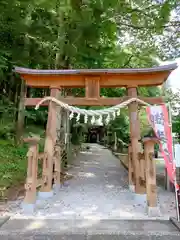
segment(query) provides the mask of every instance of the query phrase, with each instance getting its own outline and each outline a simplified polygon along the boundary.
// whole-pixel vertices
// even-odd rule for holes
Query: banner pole
[[[174,186],[175,184],[175,200],[176,204],[177,218],[178,223],[180,220],[180,210],[179,205],[179,203],[180,205],[178,196],[179,192],[179,189],[177,189],[176,173],[176,169],[174,169],[175,171]],[[174,138],[172,132],[172,118],[171,105],[169,102],[167,105],[169,112],[168,110],[169,114],[169,123],[171,131],[172,141],[173,144],[172,145],[173,161],[175,165],[176,168],[175,156],[174,143]]]

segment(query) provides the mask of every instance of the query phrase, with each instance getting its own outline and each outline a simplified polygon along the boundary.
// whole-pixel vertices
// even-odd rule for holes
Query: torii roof
[[[149,68],[124,69],[80,69],[58,70],[44,70],[23,68],[19,67],[15,67],[15,72],[19,73],[24,80],[25,80],[27,85],[37,87],[63,86],[64,87],[85,87],[85,79],[98,80],[101,87],[114,87],[133,86],[131,85],[138,86],[151,86],[160,85],[164,83],[168,77],[171,72],[177,68],[177,64],[170,64],[168,65]]]

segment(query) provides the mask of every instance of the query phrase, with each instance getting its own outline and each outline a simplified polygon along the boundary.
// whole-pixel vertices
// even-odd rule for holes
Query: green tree
[[[102,68],[149,67],[155,64],[152,56],[163,55],[167,58],[171,54],[178,48],[178,38],[173,38],[171,45],[172,51],[167,52],[161,42],[165,44],[169,42],[169,35],[166,34],[168,29],[173,36],[179,36],[177,31],[179,18],[178,16],[179,8],[176,2],[172,0],[160,1],[162,2],[147,0],[143,1],[134,0],[130,2],[126,1],[110,0],[73,0],[69,1],[61,0],[54,0],[50,1],[44,0],[2,0],[0,3],[0,9],[1,13],[0,20],[1,33],[0,42],[0,84],[1,92],[13,103],[17,106],[19,99],[21,86],[21,82],[16,75],[13,74],[12,69],[14,65],[19,65],[24,67],[49,69],[62,68]],[[125,90],[117,89],[111,90],[102,90],[101,94],[105,96],[121,96],[125,94]],[[48,95],[48,90],[31,89],[28,93],[33,96],[43,96],[46,92]],[[155,87],[153,90],[139,89],[142,95],[153,95]],[[76,96],[84,94],[82,90],[76,89],[70,92]],[[172,12],[177,15],[177,19],[171,18]]]
[[[172,130],[174,134],[175,132],[178,138],[179,144],[180,142],[180,90],[176,89],[177,90],[169,89],[167,90],[165,90],[166,100],[167,103],[170,104],[171,110],[170,115],[171,113],[172,121]]]

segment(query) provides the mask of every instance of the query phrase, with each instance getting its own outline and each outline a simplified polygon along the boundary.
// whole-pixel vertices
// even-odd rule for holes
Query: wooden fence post
[[[36,191],[37,183],[38,165],[38,156],[39,152],[38,145],[40,138],[36,137],[32,138],[27,138],[23,141],[30,144],[29,149],[27,155],[28,158],[27,175],[25,187],[26,191],[24,201],[22,206],[24,211],[33,212],[36,200]]]
[[[142,199],[145,199],[145,195],[144,197],[143,195],[146,194],[146,185],[145,168],[145,160],[144,155],[142,149],[141,143],[138,143],[138,152],[139,170],[139,179],[141,187]],[[135,190],[135,184],[134,173],[133,164],[132,151],[132,147],[133,146],[129,145],[128,152],[129,162],[128,166],[129,172],[129,189],[134,192]],[[140,200],[140,197],[139,198]]]
[[[138,155],[140,170],[139,168],[140,174],[140,179],[139,177],[140,183],[140,184],[143,190],[144,190],[144,194],[146,194],[146,170],[145,157],[144,153],[140,152],[139,151]]]
[[[53,159],[54,165],[55,166],[54,169],[54,183],[56,188],[58,189],[60,185],[61,169],[61,147],[59,146],[55,146],[54,155]]]
[[[156,217],[160,215],[160,211],[158,207],[157,198],[157,194],[156,175],[156,164],[154,158],[154,147],[155,143],[159,143],[158,139],[156,138],[145,138],[143,139],[144,145],[145,155],[146,173],[146,183],[147,199],[148,215],[151,217]]]
[[[129,145],[128,150],[128,173],[129,185],[129,189],[133,192],[135,192],[134,173],[133,169],[132,156],[132,149],[131,145]]]

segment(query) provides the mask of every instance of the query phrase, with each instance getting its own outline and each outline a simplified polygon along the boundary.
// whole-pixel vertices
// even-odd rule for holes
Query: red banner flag
[[[147,109],[148,119],[156,135],[160,142],[160,146],[161,152],[163,156],[167,170],[167,172],[171,182],[174,183],[175,177],[175,166],[173,152],[173,142],[172,137],[170,123],[169,125],[168,111],[165,105],[160,105],[162,106],[155,106],[147,107]]]

